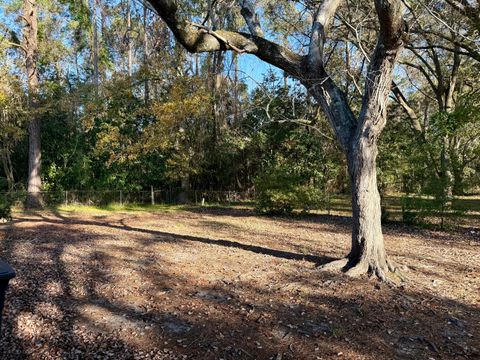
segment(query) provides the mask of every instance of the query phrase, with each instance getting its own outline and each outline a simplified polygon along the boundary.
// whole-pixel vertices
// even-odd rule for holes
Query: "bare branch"
[[[477,50],[471,46],[470,46],[464,42],[461,42],[452,37],[440,32],[433,31],[429,30],[421,30],[425,32],[424,33],[433,35],[441,38],[460,48],[464,49],[468,54],[466,54],[475,60],[480,62],[480,51]],[[435,46],[441,48],[443,48],[440,46]]]
[[[336,140],[334,139],[323,132],[316,126],[312,125],[310,120],[306,119],[285,119],[281,120],[277,120],[276,122],[280,124],[287,123],[293,123],[307,127],[312,129],[318,133],[318,134],[327,139],[331,141],[332,141]]]
[[[408,101],[398,86],[394,81],[393,83],[392,92],[395,98],[404,110],[408,116],[411,122],[412,128],[419,134],[423,134],[424,132],[420,122],[420,120],[415,111],[408,103]]]

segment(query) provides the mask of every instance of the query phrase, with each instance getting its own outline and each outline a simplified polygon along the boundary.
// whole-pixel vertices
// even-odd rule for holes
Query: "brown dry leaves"
[[[406,284],[401,289],[392,289],[366,279],[352,280],[341,275],[319,272],[317,264],[345,255],[349,245],[349,219],[338,217],[274,218],[258,217],[249,210],[192,209],[168,213],[120,213],[102,216],[80,214],[44,213],[21,215],[11,226],[0,229],[1,257],[10,262],[17,271],[17,278],[12,281],[5,310],[3,337],[1,341],[2,359],[329,359],[337,358],[360,359],[396,358],[403,359],[439,359],[472,358],[479,355],[480,311],[480,242],[477,234],[469,231],[446,233],[411,229],[400,225],[386,227],[387,250],[396,262],[408,267]]]

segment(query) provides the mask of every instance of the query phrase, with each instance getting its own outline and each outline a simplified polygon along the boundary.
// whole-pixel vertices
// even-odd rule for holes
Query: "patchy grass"
[[[478,221],[470,229],[445,232],[406,227],[400,224],[390,224],[385,227],[386,248],[393,260],[403,266],[407,281],[401,288],[391,288],[367,279],[349,279],[342,275],[322,272],[317,269],[318,265],[346,255],[350,242],[350,221],[349,217],[320,215],[285,217],[258,216],[249,208],[191,207],[159,207],[112,208],[69,207],[43,212],[16,213],[14,223],[0,229],[0,257],[11,263],[18,273],[9,290],[0,345],[1,359],[335,359],[472,359],[480,356],[480,231]]]
[[[62,205],[53,209],[62,213],[78,213],[89,214],[93,215],[100,214],[120,212],[123,213],[146,212],[170,212],[175,211],[184,207],[180,205],[170,205],[164,204],[154,205],[132,204],[127,204],[121,205],[116,203],[112,203],[112,204],[100,206],[92,206],[76,204],[68,205]]]

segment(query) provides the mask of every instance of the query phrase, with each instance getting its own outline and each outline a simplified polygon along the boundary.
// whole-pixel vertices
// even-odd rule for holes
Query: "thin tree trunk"
[[[453,196],[454,177],[452,171],[452,164],[450,156],[450,151],[449,149],[450,145],[450,141],[449,136],[445,135],[442,140],[441,161],[441,165],[443,180],[445,182],[444,187],[444,194],[445,206],[450,207],[451,205],[451,200]]]
[[[128,70],[128,74],[130,77],[132,76],[133,58],[132,42],[131,37],[132,26],[131,25],[131,0],[127,0],[127,5],[126,3],[127,9],[127,38],[128,62],[127,66]]]
[[[214,86],[213,90],[214,96],[214,101],[215,133],[216,135],[215,140],[219,136],[220,130],[225,125],[224,112],[224,108],[222,91],[223,83],[223,70],[224,52],[218,52],[214,54]]]
[[[143,49],[143,62],[145,74],[144,87],[144,97],[145,105],[148,105],[149,101],[150,93],[148,75],[149,77],[148,64],[148,34],[147,30],[148,18],[148,8],[145,2],[143,9],[143,17],[144,22],[143,26],[144,28]]]
[[[35,118],[30,121],[28,128],[29,134],[29,166],[28,189],[27,208],[39,208],[43,207],[43,200],[41,192],[42,187],[41,178],[41,153],[40,130],[40,121],[34,114]]]
[[[41,176],[41,163],[40,120],[37,113],[38,107],[38,100],[39,84],[37,68],[38,52],[38,31],[37,8],[36,0],[24,0],[24,19],[26,23],[24,30],[24,47],[26,51],[26,67],[28,83],[29,106],[32,117],[28,126],[29,140],[28,167],[28,184],[27,189],[28,193],[26,205],[29,208],[39,208],[43,206],[43,200],[41,192],[42,187]]]
[[[11,191],[14,189],[14,181],[13,168],[10,157],[10,151],[6,148],[5,147],[2,151],[2,163],[5,175],[7,180],[8,190]]]
[[[99,68],[98,45],[98,29],[97,22],[98,0],[93,0],[92,20],[93,32],[93,54],[94,76],[94,85],[96,94],[98,97],[99,87]]]
[[[234,73],[234,79],[233,90],[234,94],[233,109],[233,125],[235,126],[238,124],[239,120],[239,99],[238,86],[239,78],[238,74],[239,70],[238,63],[238,55],[235,53],[233,53]]]
[[[189,201],[190,179],[189,174],[186,174],[182,177],[181,182],[181,189],[178,198],[178,202],[181,204],[185,204],[189,202]]]
[[[213,136],[215,145],[219,136],[220,130],[224,124],[224,117],[222,97],[223,98],[221,93],[223,81],[223,63],[225,54],[222,50],[213,54],[213,81],[214,109],[214,131]],[[210,27],[213,29],[217,29],[219,24],[219,18],[214,6],[214,1],[208,0],[208,6]]]
[[[444,175],[446,184],[445,193],[446,207],[451,207],[451,201],[453,197],[453,191],[455,180],[453,173],[450,149],[450,143],[451,141],[450,136],[446,135],[443,139],[442,144],[442,172]],[[461,63],[461,59],[458,46],[455,47],[454,59],[449,81],[448,88],[445,94],[445,111],[450,114],[454,111],[455,105],[455,94],[457,90],[458,73]]]

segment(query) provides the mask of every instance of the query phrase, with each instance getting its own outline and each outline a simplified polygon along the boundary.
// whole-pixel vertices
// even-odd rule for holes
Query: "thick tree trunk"
[[[386,274],[389,270],[384,245],[381,220],[381,201],[380,194],[378,190],[376,165],[377,149],[376,143],[371,143],[366,139],[362,137],[353,151],[349,164],[349,169],[352,185],[352,218],[353,222],[352,231],[352,245],[346,268],[350,274],[354,275],[368,273],[377,276],[382,279],[386,279]]]
[[[29,138],[28,169],[28,194],[26,204],[27,208],[38,208],[43,206],[43,201],[41,191],[42,186],[41,179],[41,156],[40,133],[40,120],[37,113],[38,105],[38,100],[39,84],[37,68],[38,50],[38,33],[37,10],[36,0],[24,0],[24,19],[26,23],[24,30],[24,46],[26,54],[26,68],[28,81],[29,103],[32,118],[28,126]]]
[[[348,156],[348,170],[351,181],[352,193],[352,237],[351,250],[346,258],[326,264],[323,268],[329,270],[341,269],[349,275],[355,277],[365,274],[377,277],[382,280],[388,281],[388,272],[396,270],[388,260],[384,245],[381,218],[381,199],[377,182],[376,158],[378,151],[376,141],[372,141],[366,137],[360,137],[358,141],[354,141]]]

